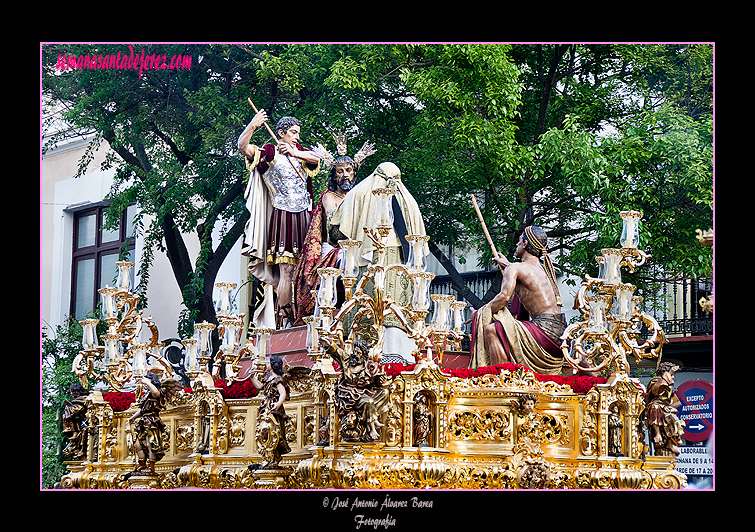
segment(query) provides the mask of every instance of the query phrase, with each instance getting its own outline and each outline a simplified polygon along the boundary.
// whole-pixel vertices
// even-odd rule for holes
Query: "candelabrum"
[[[374,354],[382,354],[386,318],[393,316],[404,328],[417,347],[413,354],[419,363],[434,364],[429,353],[434,349],[440,362],[444,348],[460,346],[463,322],[461,312],[467,303],[455,301],[453,296],[430,295],[430,284],[435,275],[427,272],[424,248],[429,237],[425,235],[408,235],[409,252],[405,263],[386,264],[386,243],[393,223],[392,198],[394,191],[388,187],[371,191],[376,196],[375,229],[365,228],[365,235],[373,242],[377,256],[359,278],[358,258],[361,242],[342,239],[339,243],[344,251],[341,268],[319,268],[320,284],[317,293],[318,315],[306,320],[308,326],[307,343],[311,358],[322,361],[325,355],[319,347],[319,337],[341,345],[349,353],[358,334],[366,335],[361,323],[366,317],[372,324],[367,335],[372,337]],[[391,269],[408,278],[413,289],[410,305],[402,308],[386,288],[386,276]],[[336,281],[341,277],[347,297],[340,309],[336,308]],[[431,301],[435,303],[435,311],[431,323],[426,323]],[[351,323],[348,331],[343,330],[344,317],[351,315]],[[369,281],[375,284],[371,294],[364,292]]]
[[[256,366],[264,368],[266,361],[266,349],[270,334],[275,331],[270,329],[256,328],[249,329],[254,341],[244,341],[244,314],[231,312],[232,291],[237,287],[236,283],[219,282],[215,284],[216,290],[215,298],[217,302],[216,309],[217,325],[205,321],[194,324],[194,337],[182,341],[186,349],[186,369],[193,386],[200,385],[208,389],[213,389],[215,380],[223,376],[227,383],[245,380],[247,376],[241,374],[241,360],[246,357],[254,359]],[[211,369],[209,363],[213,353],[212,333],[216,328],[220,343]],[[223,368],[225,375],[220,375]]]
[[[236,288],[236,284],[219,282],[215,285],[218,292],[218,306],[216,310],[218,335],[220,342],[216,359],[212,372],[213,378],[221,378],[221,367],[225,369],[224,377],[227,383],[244,380],[248,376],[240,374],[241,360],[246,357],[253,359],[256,371],[264,370],[267,360],[267,349],[273,329],[263,328],[250,328],[250,335],[254,340],[243,342],[244,320],[244,314],[235,314],[230,311],[231,291]],[[207,338],[212,328],[211,324],[197,324],[194,328],[200,330],[199,338]],[[208,343],[206,352],[211,352],[211,347]],[[208,354],[204,358],[205,363],[210,358]],[[204,343],[200,339],[199,346]],[[202,375],[207,379],[207,374]]]
[[[83,328],[82,343],[83,349],[74,360],[72,370],[84,386],[88,388],[90,378],[106,382],[112,390],[123,391],[130,386],[139,387],[139,381],[149,371],[154,371],[161,375],[173,375],[172,365],[159,353],[164,346],[158,339],[158,331],[151,317],[145,317],[138,307],[139,297],[131,292],[131,274],[134,264],[126,261],[116,262],[118,269],[118,276],[114,287],[106,286],[99,290],[102,300],[102,311],[107,327],[107,332],[101,336],[104,345],[99,345],[96,329],[100,319],[88,319],[80,322]],[[149,330],[149,338],[145,340],[141,338],[145,330]],[[157,363],[150,365],[151,360]]]
[[[152,370],[164,378],[173,377],[173,367],[160,351],[166,346],[158,340],[158,331],[151,317],[144,317],[138,307],[139,297],[130,291],[131,270],[135,264],[128,262],[118,262],[119,274],[115,287],[107,286],[99,290],[102,298],[102,311],[108,328],[101,338],[103,345],[99,345],[96,329],[100,319],[88,319],[80,322],[83,329],[82,350],[74,360],[73,371],[87,388],[90,379],[105,381],[113,391],[122,391],[134,387],[138,392],[140,379]],[[217,303],[216,313],[218,324],[206,322],[195,323],[193,337],[182,340],[184,348],[184,366],[193,386],[201,385],[209,389],[214,388],[214,379],[220,376],[221,368],[225,368],[225,379],[230,382],[243,378],[239,375],[242,358],[251,354],[265,365],[265,344],[271,330],[265,334],[255,328],[257,343],[242,342],[244,326],[244,314],[231,313],[231,291],[237,287],[234,283],[218,282],[215,286]],[[220,344],[213,365],[209,366],[214,352],[212,334],[216,327]],[[149,331],[149,339],[143,340],[144,331]]]
[[[626,267],[633,271],[651,257],[637,248],[639,241],[639,223],[643,214],[634,210],[620,213],[623,223],[620,249],[602,249],[600,257],[595,257],[600,269],[597,277],[586,276],[575,298],[574,309],[581,312],[583,320],[568,326],[562,336],[561,349],[567,362],[575,371],[582,370],[597,372],[608,369],[616,376],[627,376],[629,372],[628,356],[634,356],[638,363],[645,358],[657,358],[666,342],[665,334],[653,317],[640,310],[642,298],[634,295],[636,286],[621,281],[621,268]],[[641,339],[641,328],[644,323],[649,332],[647,339]]]

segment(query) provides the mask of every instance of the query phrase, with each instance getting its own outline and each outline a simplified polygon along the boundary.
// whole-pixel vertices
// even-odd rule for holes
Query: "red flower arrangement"
[[[257,388],[252,384],[250,378],[240,382],[235,380],[230,386],[225,379],[214,379],[215,386],[220,389],[222,397],[226,399],[250,398],[255,397],[258,393]]]
[[[543,382],[552,381],[562,385],[565,384],[570,386],[574,393],[585,395],[595,384],[603,384],[608,380],[604,377],[582,376],[546,375],[535,373],[535,377],[538,381]],[[532,372],[532,370],[522,365],[509,363],[490,366],[480,367],[475,370],[467,368],[457,369],[451,369],[441,368],[442,372],[453,377],[462,378],[470,378],[477,377],[488,374],[496,375],[505,369],[513,372],[523,368],[528,371]],[[416,366],[413,364],[390,363],[384,365],[386,376],[395,377],[404,371],[410,371]]]
[[[256,396],[258,391],[254,386],[249,379],[241,382],[234,382],[230,385],[223,379],[214,379],[215,386],[219,389],[224,399],[245,398],[251,398]],[[136,401],[135,392],[105,392],[103,395],[104,400],[110,404],[114,412],[119,412],[127,410]],[[184,392],[189,393],[193,393],[191,388],[184,388]]]
[[[109,403],[114,412],[119,412],[127,410],[136,399],[134,392],[105,392],[103,395],[104,400]]]
[[[535,378],[541,382],[553,381],[559,384],[568,384],[576,394],[585,395],[595,384],[603,384],[608,380],[604,377],[581,376],[547,375],[535,373]],[[214,379],[214,384],[221,392],[222,398],[227,399],[254,398],[259,392],[254,386],[249,378],[240,382],[236,381],[229,385],[225,379]],[[451,369],[441,368],[442,372],[450,376],[460,378],[471,378],[489,374],[498,375],[502,370],[516,371],[522,367],[529,372],[533,370],[522,365],[507,363],[490,366],[480,367],[475,370],[466,368],[458,369]],[[105,392],[103,397],[111,406],[116,413],[127,410],[135,400],[135,394],[131,392]],[[416,364],[388,363],[382,366],[387,376],[393,378],[406,371],[412,371]],[[185,392],[192,393],[190,388],[185,388]]]

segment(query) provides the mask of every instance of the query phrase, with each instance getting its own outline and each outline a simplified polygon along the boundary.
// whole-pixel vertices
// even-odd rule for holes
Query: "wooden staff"
[[[474,195],[470,194],[474,208],[481,223],[483,231],[490,247],[491,247],[494,257],[501,258],[499,255],[486,226],[485,222],[478,206]]]
[[[263,124],[267,130],[274,142],[278,145],[279,141],[267,123],[268,122],[263,122]],[[304,181],[307,179],[303,176],[301,174],[288,155],[285,155],[289,161],[299,177]],[[256,107],[253,103],[249,97],[248,101],[255,113],[259,112]]]

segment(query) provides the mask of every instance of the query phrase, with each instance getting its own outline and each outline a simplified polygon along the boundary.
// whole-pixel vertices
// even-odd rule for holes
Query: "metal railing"
[[[697,279],[682,279],[671,282],[661,283],[656,293],[652,295],[645,295],[645,311],[653,316],[668,336],[699,336],[713,334],[713,315],[704,311],[700,304],[700,300],[712,294],[713,286],[712,280],[707,278],[699,278]]]

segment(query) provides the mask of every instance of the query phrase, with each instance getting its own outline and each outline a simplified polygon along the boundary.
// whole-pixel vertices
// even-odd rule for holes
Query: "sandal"
[[[293,316],[291,310],[291,304],[287,304],[278,309],[278,329],[287,329],[293,327]]]

